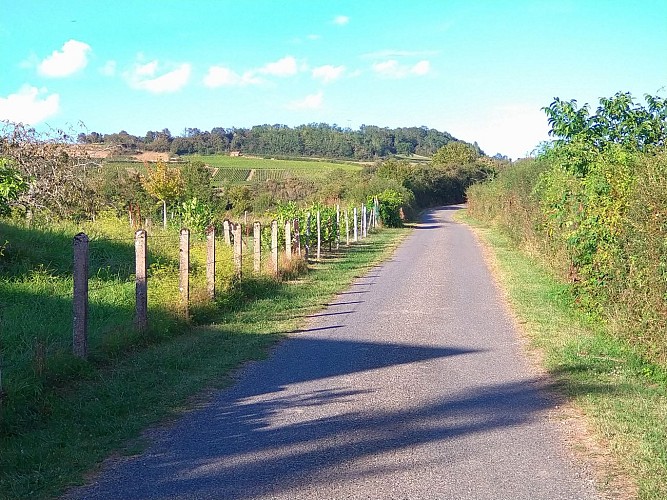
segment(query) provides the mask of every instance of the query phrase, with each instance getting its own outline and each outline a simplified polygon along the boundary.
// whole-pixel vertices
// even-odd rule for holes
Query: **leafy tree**
[[[15,124],[8,122],[0,122],[0,156],[11,162],[12,168],[16,169],[23,179],[30,179],[29,188],[20,192],[16,202],[24,207],[27,213],[33,213],[38,210],[61,217],[88,217],[93,215],[95,210],[95,196],[90,184],[91,174],[97,172],[99,165],[87,155],[84,147],[73,143],[73,139],[60,131],[48,136],[39,134],[33,129],[20,124]]]
[[[211,184],[212,180],[212,172],[210,168],[206,167],[204,163],[200,161],[192,161],[187,164],[181,169],[181,173],[183,180],[183,198],[188,199],[197,198],[200,202],[209,203],[213,200],[213,188]]]
[[[20,194],[28,189],[28,184],[16,168],[13,167],[10,161],[4,158],[0,158],[0,214],[4,215],[8,213],[11,202],[17,200]]]
[[[594,115],[589,113],[590,107],[587,103],[579,108],[576,100],[564,101],[556,97],[548,107],[542,108],[548,117],[548,122],[551,128],[549,134],[556,138],[555,142],[556,146],[578,142],[585,147],[602,150],[611,144],[617,144],[628,150],[644,151],[651,147],[662,146],[667,143],[667,99],[649,95],[645,96],[648,108],[636,103],[630,93],[617,92],[613,97],[600,99],[600,103]]]
[[[377,195],[377,197],[379,204],[379,216],[384,226],[391,227],[402,227],[403,223],[401,216],[401,210],[406,201],[401,193],[392,189],[387,189]],[[372,207],[372,197],[369,197],[368,202]]]
[[[195,197],[182,203],[180,207],[180,213],[184,226],[195,232],[200,236],[204,235],[207,227],[211,224],[213,217],[213,210],[209,203],[200,201]]]
[[[167,205],[179,199],[183,192],[184,188],[184,182],[180,170],[175,168],[170,168],[162,161],[158,161],[154,168],[146,164],[147,173],[142,180],[142,184],[148,193],[162,203],[163,211],[163,225],[166,229],[167,223]]]
[[[464,142],[458,141],[452,141],[447,144],[436,151],[432,158],[432,164],[437,167],[441,167],[447,169],[453,169],[467,165],[472,163],[481,156],[474,146]]]
[[[243,214],[246,211],[251,211],[253,207],[253,198],[252,193],[249,187],[244,185],[236,185],[229,188],[227,192],[228,207],[237,215]]]

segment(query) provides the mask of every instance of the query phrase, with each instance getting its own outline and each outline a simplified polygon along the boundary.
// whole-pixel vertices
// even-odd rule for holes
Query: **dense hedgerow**
[[[500,173],[492,182],[471,187],[468,191],[469,209],[475,217],[496,222],[507,230],[517,242],[539,254],[563,277],[570,281],[578,303],[588,311],[611,322],[617,334],[631,341],[647,356],[663,363],[667,361],[667,237],[667,151],[664,146],[667,135],[665,101],[647,96],[648,109],[635,105],[629,94],[617,94],[614,98],[602,100],[596,115],[588,116],[587,107],[577,110],[573,100],[567,105],[557,99],[548,110],[553,132],[559,139],[535,158],[518,162]]]

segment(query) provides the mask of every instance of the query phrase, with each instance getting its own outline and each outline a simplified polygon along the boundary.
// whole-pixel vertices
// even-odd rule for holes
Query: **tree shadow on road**
[[[280,344],[269,361],[249,365],[233,388],[219,394],[216,400],[199,412],[188,415],[173,428],[165,431],[147,455],[126,461],[104,476],[93,490],[84,489],[72,498],[96,498],[95,491],[103,492],[99,498],[112,494],[126,499],[201,498],[249,499],[257,496],[284,493],[305,484],[315,486],[332,482],[331,471],[335,466],[386,453],[398,453],[430,443],[452,441],[466,435],[514,427],[534,419],[552,406],[541,379],[522,380],[510,383],[492,383],[467,392],[455,393],[420,406],[397,409],[372,408],[349,410],[351,401],[361,396],[372,398],[374,388],[357,389],[349,386],[349,376],[393,366],[429,363],[442,358],[476,356],[484,350],[357,341],[295,336]],[[331,382],[327,389],[307,389],[309,382],[326,378]],[[468,451],[457,448],[448,461],[464,460]],[[372,473],[350,468],[350,476]],[[397,462],[390,467],[403,468],[408,465]],[[302,415],[295,420],[288,417],[292,414]]]

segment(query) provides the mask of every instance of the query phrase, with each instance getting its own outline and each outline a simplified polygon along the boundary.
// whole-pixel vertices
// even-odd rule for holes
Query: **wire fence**
[[[281,279],[288,276],[295,262],[315,263],[329,251],[363,238],[369,226],[378,224],[371,213],[363,217],[361,207],[355,217],[352,211],[339,212],[323,221],[315,212],[304,218],[266,224],[225,221],[218,227],[210,227],[204,236],[183,229],[178,234],[158,228],[138,231],[130,237],[77,234],[73,241],[73,266],[57,279],[45,272],[33,272],[29,291],[20,294],[20,306],[11,311],[0,303],[0,324],[3,334],[0,356],[0,397],[0,407],[9,400],[26,399],[21,394],[38,381],[50,364],[73,355],[86,360],[93,351],[107,357],[179,333],[197,315],[213,310],[221,300],[245,279]],[[69,323],[71,335],[64,331]]]

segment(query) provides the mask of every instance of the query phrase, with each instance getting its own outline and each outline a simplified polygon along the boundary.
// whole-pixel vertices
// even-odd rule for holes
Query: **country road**
[[[370,271],[309,320],[308,326],[279,344],[268,360],[251,364],[240,373],[236,385],[215,395],[211,402],[157,433],[150,447],[140,456],[109,462],[91,484],[71,492],[66,499],[598,499],[592,480],[573,462],[552,413],[557,403],[526,361],[518,335],[473,234],[466,226],[452,221],[453,206],[426,213],[422,223],[388,261]]]

